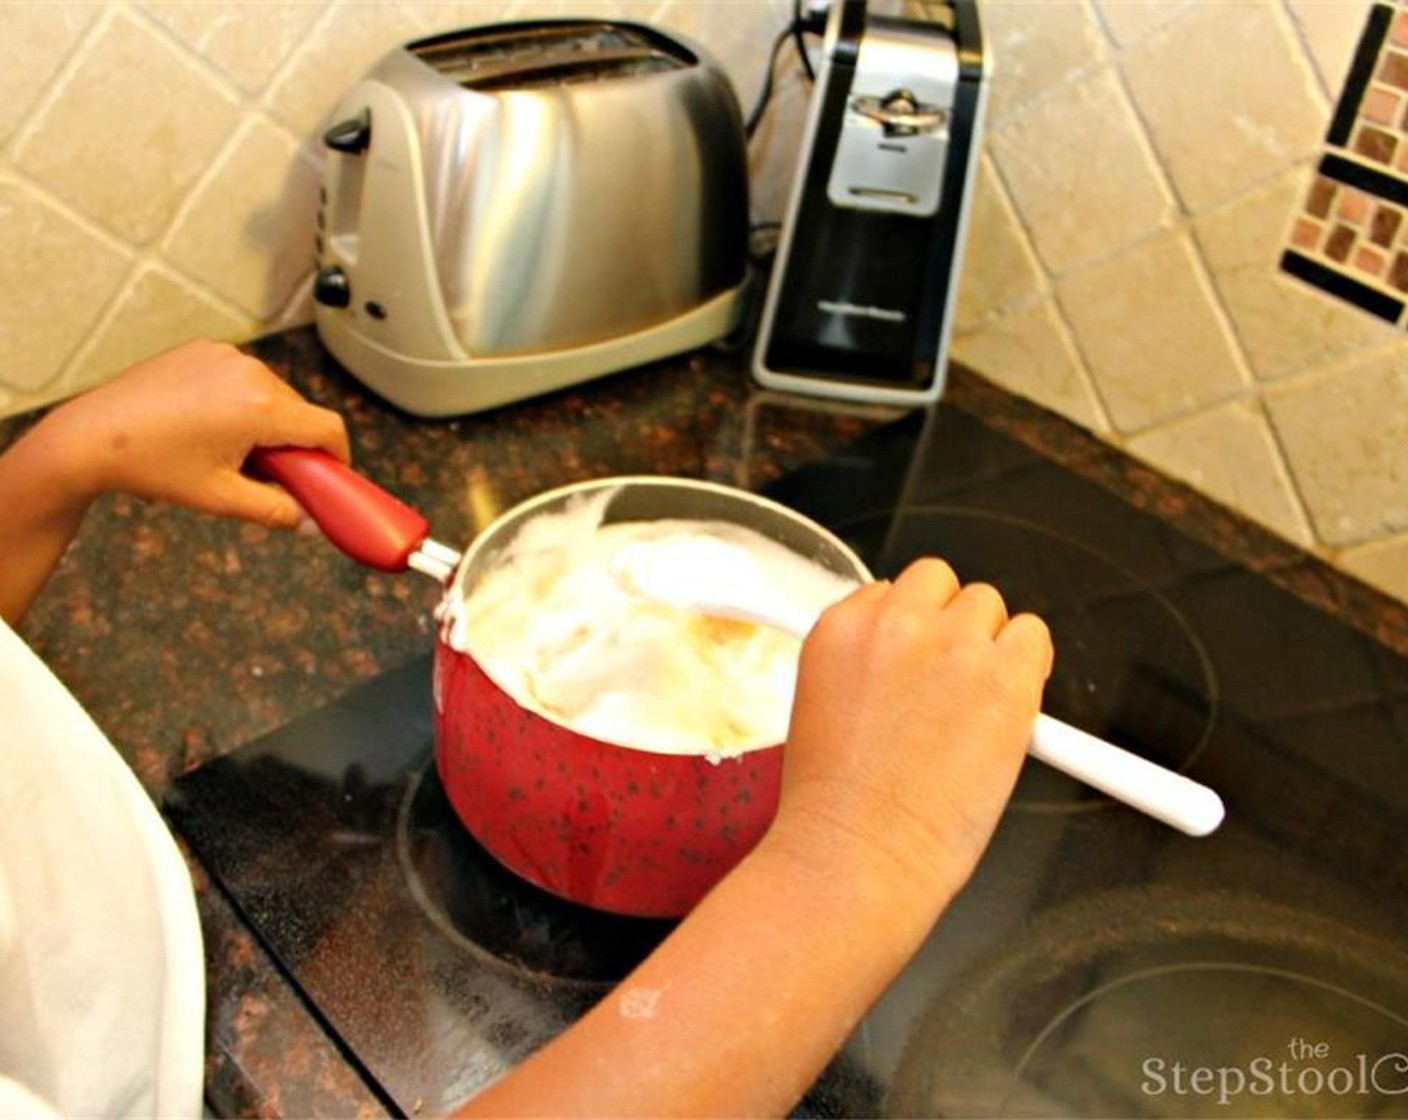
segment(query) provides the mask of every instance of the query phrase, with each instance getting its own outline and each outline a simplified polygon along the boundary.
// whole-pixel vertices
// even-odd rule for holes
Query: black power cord
[[[821,29],[816,19],[805,16],[802,10],[802,0],[793,0],[793,15],[788,24],[781,29],[771,46],[763,81],[754,105],[745,122],[745,135],[750,141],[766,112],[774,91],[774,72],[783,46],[790,40],[793,44],[808,82],[815,82],[815,73],[808,55],[805,34],[818,34]]]

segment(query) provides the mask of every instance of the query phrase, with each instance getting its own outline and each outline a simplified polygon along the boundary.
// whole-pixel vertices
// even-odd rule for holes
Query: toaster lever
[[[332,125],[324,134],[323,139],[326,146],[334,150],[349,154],[359,154],[368,148],[371,137],[371,118],[369,109],[364,109],[360,114]]]

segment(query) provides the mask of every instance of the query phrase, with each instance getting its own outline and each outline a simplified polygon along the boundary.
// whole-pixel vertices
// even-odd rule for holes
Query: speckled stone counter
[[[431,648],[436,585],[415,575],[387,576],[362,570],[316,537],[277,533],[117,497],[99,503],[24,628],[26,635],[94,716],[157,799],[178,775],[281,725]],[[554,485],[612,473],[677,474],[755,487],[876,427],[888,417],[876,410],[790,405],[750,387],[742,356],[713,351],[687,356],[481,416],[434,422],[409,417],[380,402],[340,370],[306,328],[261,340],[250,347],[309,397],[345,415],[358,468],[426,513],[436,538],[460,547],[501,510]],[[221,1115],[381,1115],[382,1105],[194,860],[209,969],[208,1096]],[[955,370],[942,407],[959,407],[1345,619],[1402,653],[1408,653],[1408,610],[1117,452],[1087,433],[963,370]],[[23,417],[0,425],[0,447],[26,425]]]

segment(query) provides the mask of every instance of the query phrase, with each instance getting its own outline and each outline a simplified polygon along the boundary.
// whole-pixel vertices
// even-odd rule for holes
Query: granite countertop
[[[392,577],[358,568],[317,537],[284,534],[113,496],[99,503],[24,627],[27,637],[101,725],[158,800],[176,776],[332,700],[355,685],[421,655],[433,645],[431,612],[440,594],[434,582],[409,574]],[[345,415],[358,468],[425,513],[437,538],[459,548],[499,512],[546,488],[587,478],[624,473],[678,474],[753,488],[874,428],[888,417],[880,409],[753,406],[771,395],[750,387],[742,356],[719,350],[688,355],[487,414],[448,421],[420,421],[383,404],[340,370],[307,327],[249,345],[310,398]],[[221,894],[192,860],[206,940],[209,1009],[206,1087],[220,1115],[384,1115],[384,1109]],[[1408,655],[1408,610],[1127,457],[1082,430],[962,369],[953,370],[942,407],[959,407],[1193,535]],[[27,421],[0,423],[1,446]]]

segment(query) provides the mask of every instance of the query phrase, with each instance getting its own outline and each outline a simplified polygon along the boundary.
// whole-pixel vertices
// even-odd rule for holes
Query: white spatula
[[[819,617],[820,607],[799,606],[782,591],[770,585],[745,548],[703,534],[695,536],[637,540],[626,545],[613,557],[612,572],[624,589],[642,598],[686,610],[767,625],[804,638]],[[1028,752],[1047,764],[1191,836],[1204,836],[1217,829],[1226,812],[1218,794],[1204,785],[1043,713],[1037,716]]]

